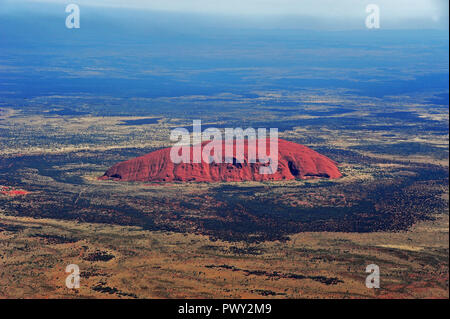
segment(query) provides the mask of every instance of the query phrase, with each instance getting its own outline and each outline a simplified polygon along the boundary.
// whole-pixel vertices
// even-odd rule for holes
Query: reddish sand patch
[[[16,196],[25,195],[29,194],[29,192],[24,190],[11,189],[9,188],[4,187],[0,188],[0,193],[4,195],[12,197]]]
[[[172,182],[176,181],[185,182],[193,181],[198,182],[213,182],[283,180],[318,178],[322,177],[332,179],[342,177],[335,162],[305,146],[280,139],[278,139],[278,169],[272,174],[260,174],[259,168],[265,164],[259,163],[249,163],[248,155],[253,153],[258,154],[258,141],[254,146],[246,140],[244,144],[244,157],[242,163],[236,161],[232,163],[207,163],[203,161],[199,163],[192,163],[193,147],[190,148],[191,163],[174,164],[170,157],[170,148],[162,149],[134,159],[119,163],[110,168],[100,179],[109,179],[126,181],[159,182]],[[236,154],[236,141],[233,145],[233,153]],[[202,150],[209,142],[205,142],[201,146]],[[269,149],[269,139],[267,139],[266,148]],[[225,149],[225,142],[222,142],[222,149]],[[224,162],[225,150],[222,155],[223,162]]]

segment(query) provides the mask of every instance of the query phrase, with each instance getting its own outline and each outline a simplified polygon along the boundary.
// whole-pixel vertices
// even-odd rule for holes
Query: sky
[[[411,29],[448,28],[448,0],[442,0],[310,0],[72,0],[0,0],[0,11],[11,10],[30,5],[51,3],[65,6],[70,3],[75,3],[81,6],[94,6],[102,8],[129,8],[145,10],[212,15],[232,16],[250,20],[267,19],[266,23],[271,23],[278,18],[288,17],[289,24],[302,28],[321,25],[329,29],[354,29],[363,28],[366,15],[365,9],[368,4],[377,4],[380,8],[380,18],[382,27],[393,29]],[[293,19],[298,19],[293,23]]]
[[[24,96],[30,95],[78,93],[152,97],[187,95],[208,95],[222,92],[247,93],[250,89],[346,88],[363,91],[365,95],[380,96],[427,90],[448,90],[448,2],[432,0],[369,0],[379,4],[381,31],[370,30],[365,27],[367,1],[345,0],[307,0],[303,1],[285,0],[154,0],[148,1],[126,0],[0,0],[0,93],[16,91]],[[80,4],[81,29],[66,28],[66,6],[72,3]]]

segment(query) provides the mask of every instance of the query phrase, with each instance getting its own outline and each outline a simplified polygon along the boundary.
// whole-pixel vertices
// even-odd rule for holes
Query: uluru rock
[[[249,163],[249,151],[258,154],[258,141],[254,145],[245,140],[244,145],[243,160],[237,160],[233,158],[232,163],[225,163],[224,153],[222,157],[222,163],[208,163],[202,160],[201,163],[192,163],[193,146],[190,146],[191,163],[184,163],[174,164],[170,156],[171,147],[155,151],[143,156],[119,163],[110,168],[100,179],[110,179],[126,181],[159,182],[187,182],[191,181],[200,182],[225,182],[279,180],[308,179],[320,177],[334,179],[342,176],[337,167],[335,162],[328,158],[305,146],[278,138],[278,166],[274,174],[260,174],[259,167],[268,165],[261,163]],[[233,154],[236,154],[236,140],[233,144]],[[200,145],[202,149],[210,142],[205,142]],[[267,139],[267,150],[269,150],[269,139]],[[220,142],[224,146],[225,142]]]

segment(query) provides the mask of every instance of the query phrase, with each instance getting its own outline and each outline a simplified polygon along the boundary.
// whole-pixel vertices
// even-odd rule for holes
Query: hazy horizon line
[[[100,9],[111,10],[115,9],[124,10],[132,10],[144,13],[196,16],[206,19],[218,19],[218,23],[224,23],[256,26],[263,29],[270,28],[316,30],[333,30],[340,31],[365,29],[364,21],[368,15],[365,11],[365,3],[380,3],[381,9],[380,17],[381,23],[381,29],[390,30],[417,30],[424,29],[437,30],[448,30],[448,2],[437,0],[428,1],[415,0],[419,7],[410,7],[403,10],[400,5],[386,6],[387,0],[363,0],[359,1],[353,0],[345,0],[340,2],[338,6],[327,6],[331,1],[323,0],[312,5],[310,0],[302,1],[305,5],[304,11],[296,0],[280,0],[286,6],[279,6],[277,10],[271,12],[267,9],[274,5],[274,0],[266,0],[262,2],[267,4],[257,11],[251,11],[252,5],[262,0],[247,0],[243,7],[230,10],[229,5],[223,6],[223,10],[218,10],[222,6],[216,2],[206,8],[199,8],[199,4],[189,9],[182,5],[179,0],[165,1],[156,0],[144,2],[114,0],[107,3],[103,0],[86,1],[82,0],[75,1],[65,0],[0,0],[0,13],[20,13],[25,10],[38,12],[40,7],[43,11],[50,7],[56,8],[57,5],[65,6],[74,2],[82,7],[87,6],[90,11]],[[186,2],[201,4],[207,0],[182,0]],[[349,8],[349,3],[358,3],[357,8]],[[172,6],[163,4],[171,2]],[[233,0],[227,3],[237,2]]]

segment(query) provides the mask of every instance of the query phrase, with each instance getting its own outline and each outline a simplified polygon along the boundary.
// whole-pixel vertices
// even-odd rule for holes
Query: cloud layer
[[[365,19],[366,14],[365,9],[367,5],[372,3],[379,5],[381,18],[385,26],[392,27],[411,28],[444,27],[448,26],[448,0],[338,0],[212,0],[72,0],[0,0],[0,3],[6,3],[12,6],[22,3],[54,3],[64,5],[74,2],[82,6],[117,7],[153,10],[160,11],[179,12],[236,16],[255,18],[285,16],[295,16],[331,22],[334,20],[347,21],[348,27],[360,25],[360,21]]]

